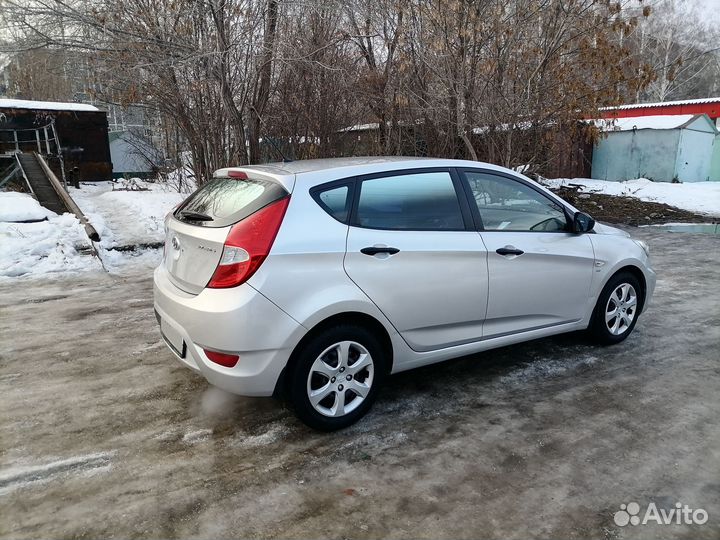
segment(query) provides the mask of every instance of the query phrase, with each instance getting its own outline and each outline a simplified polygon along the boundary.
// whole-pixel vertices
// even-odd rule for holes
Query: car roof
[[[426,162],[429,158],[425,158],[394,156],[388,156],[386,157],[349,157],[335,158],[313,159],[283,162],[275,162],[262,165],[254,165],[246,168],[271,168],[277,171],[281,171],[286,174],[299,174],[350,167],[359,167],[378,164],[395,163],[418,161]]]
[[[476,168],[508,174],[522,179],[529,180],[521,174],[504,167],[484,162],[452,159],[393,156],[374,156],[366,157],[330,158],[281,162],[225,168],[215,172],[219,176],[226,176],[229,170],[246,171],[253,171],[273,177],[283,185],[288,192],[293,192],[294,188],[300,185],[307,189],[319,184],[361,175],[410,169],[441,167]],[[552,198],[574,211],[578,210],[545,187],[533,182],[535,186]]]
[[[322,181],[333,176],[337,178],[347,177],[378,172],[417,168],[442,167],[480,167],[493,170],[511,172],[507,169],[487,163],[474,161],[434,158],[391,156],[371,156],[367,157],[351,157],[316,159],[269,163],[260,165],[252,165],[222,169],[218,173],[226,174],[228,170],[249,171],[256,171],[279,177],[295,176],[298,181],[309,180],[316,181]]]

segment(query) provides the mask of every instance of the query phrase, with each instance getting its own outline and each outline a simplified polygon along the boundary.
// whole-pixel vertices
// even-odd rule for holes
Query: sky
[[[693,8],[704,18],[720,23],[720,0],[691,0],[689,3],[693,4]]]

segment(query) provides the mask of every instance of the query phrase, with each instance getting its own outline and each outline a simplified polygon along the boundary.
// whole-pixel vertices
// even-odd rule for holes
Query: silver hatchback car
[[[389,374],[501,346],[585,328],[602,344],[618,343],[630,334],[653,292],[656,277],[649,265],[647,246],[619,230],[597,223],[536,183],[508,169],[484,163],[442,159],[392,158],[351,158],[291,162],[217,170],[214,178],[191,195],[166,220],[167,236],[163,261],[154,274],[155,310],[165,342],[180,361],[218,387],[245,396],[287,395],[299,418],[318,430],[336,430],[355,422],[367,412]]]

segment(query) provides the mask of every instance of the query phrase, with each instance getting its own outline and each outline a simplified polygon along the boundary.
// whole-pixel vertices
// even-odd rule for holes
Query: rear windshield
[[[186,199],[174,213],[174,217],[181,221],[207,227],[224,227],[235,223],[247,217],[263,207],[288,195],[287,191],[278,183],[263,179],[251,179],[214,178]]]

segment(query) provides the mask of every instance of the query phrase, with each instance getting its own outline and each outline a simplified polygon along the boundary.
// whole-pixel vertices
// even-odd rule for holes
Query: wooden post
[[[61,174],[64,187],[67,188],[67,182],[65,169],[64,164],[64,159],[63,157],[59,139],[55,125],[54,119],[50,124],[56,146],[57,154],[60,164]],[[48,154],[50,154],[49,149],[49,141],[48,144]]]
[[[46,146],[47,155],[50,155],[50,151],[49,138],[48,133],[47,126],[43,127],[44,131]]]
[[[88,219],[67,192],[40,154],[35,154],[37,160],[50,182],[53,188],[69,210],[75,214],[83,225],[88,236],[91,240],[96,242],[100,241],[100,237],[95,228],[90,223]]]
[[[38,150],[38,154],[42,152],[41,142],[40,141],[39,129],[37,129],[35,130],[37,146]]]

